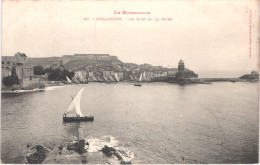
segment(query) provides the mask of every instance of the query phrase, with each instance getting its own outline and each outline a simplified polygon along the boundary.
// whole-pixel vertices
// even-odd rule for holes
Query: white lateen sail
[[[115,77],[117,82],[119,82],[118,74],[116,72]]]
[[[67,81],[70,83],[72,83],[72,81],[66,76]]]
[[[146,79],[145,72],[143,72],[143,79],[145,82]]]
[[[75,113],[81,117],[83,117],[83,114],[81,112],[80,105],[80,101],[82,93],[84,89],[84,87],[81,89],[80,90],[73,99],[69,106],[65,112],[64,114],[75,114]]]
[[[139,81],[142,81],[142,72],[139,79]]]

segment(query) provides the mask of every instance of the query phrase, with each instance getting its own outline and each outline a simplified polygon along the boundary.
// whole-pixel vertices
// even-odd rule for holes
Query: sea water
[[[35,145],[40,144],[47,147],[51,147],[62,144],[63,145],[77,137],[79,127],[83,130],[85,138],[89,143],[87,158],[87,163],[113,163],[118,162],[116,157],[107,158],[100,150],[106,145],[114,148],[122,155],[124,159],[133,163],[256,163],[258,159],[258,122],[259,118],[258,103],[258,84],[245,82],[219,82],[210,84],[181,85],[166,83],[143,83],[142,87],[136,87],[131,83],[116,83],[112,84],[92,83],[81,85],[69,85],[57,87],[49,87],[42,91],[15,93],[2,93],[1,106],[1,162],[6,163],[26,163],[25,156],[28,152],[27,145]],[[72,98],[82,87],[86,87],[81,98],[81,109],[83,114],[95,116],[94,122],[69,123],[62,123],[62,117]],[[75,161],[78,157],[77,153],[64,157],[60,156],[60,161],[49,160],[45,163],[80,163]]]

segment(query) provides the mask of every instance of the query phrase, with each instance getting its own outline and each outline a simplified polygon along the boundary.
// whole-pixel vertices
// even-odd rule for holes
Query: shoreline
[[[169,81],[148,81],[140,82],[145,84],[148,83],[167,83],[181,85],[202,84],[211,84],[215,82],[229,82],[233,83],[238,82],[251,82],[249,83],[259,82],[259,80],[255,79],[250,80],[250,79],[231,78],[200,78],[202,79],[190,80],[186,80],[185,82]],[[66,84],[61,82],[63,81],[46,81],[45,84],[45,88],[36,88],[28,90],[28,89],[12,89],[4,90],[6,89],[1,89],[1,93],[17,93],[32,92],[45,91],[46,88],[51,87],[63,86],[72,85],[78,85],[92,83],[100,83],[109,84],[126,83],[130,83],[132,84],[136,82],[132,81],[126,81],[112,82],[106,83],[108,82],[89,81],[88,83],[74,83]]]

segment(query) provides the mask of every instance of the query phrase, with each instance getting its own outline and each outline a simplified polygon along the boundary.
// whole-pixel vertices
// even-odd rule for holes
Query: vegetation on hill
[[[48,80],[53,81],[55,81],[66,80],[66,76],[70,78],[70,79],[74,76],[74,72],[69,71],[65,69],[58,68],[54,69],[52,68],[48,68],[44,69],[43,66],[39,65],[35,66],[34,65],[33,71],[34,69],[34,74],[37,75],[44,75],[46,72],[48,75]]]
[[[44,70],[43,66],[39,65],[35,66],[34,65],[33,70],[35,75],[44,75],[45,74],[45,70]]]
[[[48,76],[48,80],[53,81],[57,81],[66,80],[66,76],[71,79],[72,79],[73,75],[74,77],[74,72],[73,72],[66,70],[62,70],[59,68],[54,69],[50,68],[46,68],[45,71],[46,74],[47,72]]]

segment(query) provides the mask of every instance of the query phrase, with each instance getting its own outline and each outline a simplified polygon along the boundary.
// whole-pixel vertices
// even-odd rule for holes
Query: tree
[[[37,75],[44,75],[45,73],[43,66],[39,65],[38,66],[34,66],[33,71],[34,69],[34,74]]]
[[[14,75],[10,76],[4,77],[2,81],[4,85],[9,86],[11,86],[15,84],[15,85],[19,85],[20,84],[19,80],[17,76],[12,76]]]
[[[54,81],[58,81],[60,76],[60,74],[57,70],[53,70],[49,73],[48,80]]]
[[[72,79],[72,76],[73,78],[75,73],[73,72],[71,72],[67,70],[63,70],[61,73],[60,78],[62,80],[67,80],[66,77],[66,76],[71,79]]]
[[[45,73],[49,73],[48,78],[48,80],[53,81],[55,81],[66,80],[66,76],[70,78],[70,79],[74,76],[74,72],[71,72],[67,70],[62,70],[59,68],[54,69],[50,68],[46,68],[45,71]]]
[[[4,77],[2,81],[4,85],[8,86],[12,86],[14,83],[11,76],[6,76],[8,77]]]

